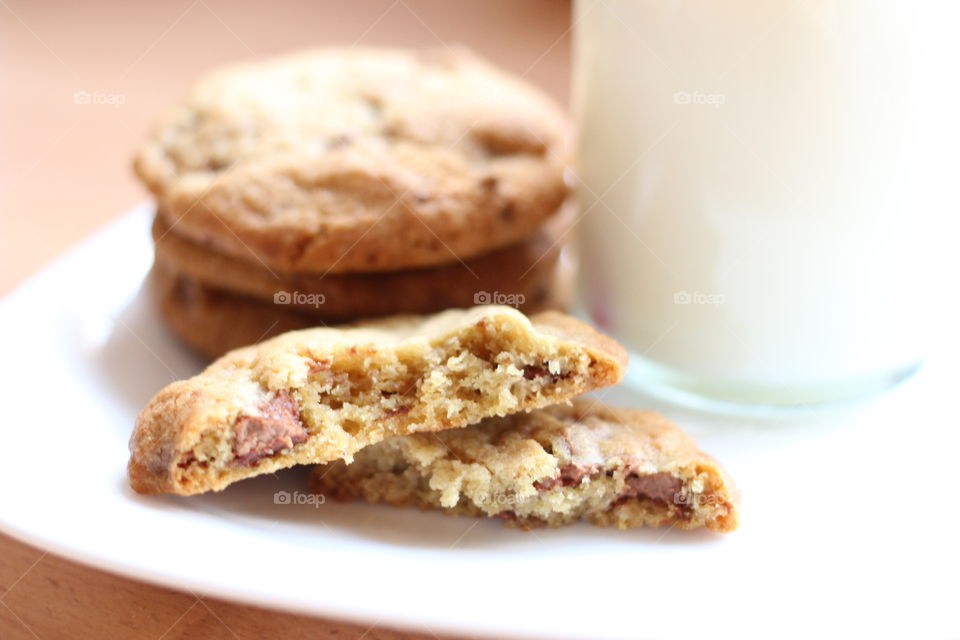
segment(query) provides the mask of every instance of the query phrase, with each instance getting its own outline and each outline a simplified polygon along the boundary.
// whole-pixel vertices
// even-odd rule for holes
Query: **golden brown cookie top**
[[[528,237],[560,204],[566,192],[562,174],[566,158],[567,123],[558,108],[542,94],[463,50],[414,51],[358,48],[317,50],[215,72],[200,81],[162,120],[135,160],[135,168],[178,231],[241,257],[258,257],[272,267],[291,270],[374,271],[455,262]]]

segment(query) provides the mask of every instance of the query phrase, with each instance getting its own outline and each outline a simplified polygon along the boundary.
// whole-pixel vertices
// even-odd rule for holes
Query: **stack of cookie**
[[[540,93],[464,51],[416,52],[392,50],[330,49],[219,71],[201,81],[162,121],[135,160],[135,169],[157,199],[157,214],[153,229],[157,255],[150,283],[162,313],[175,332],[193,347],[210,356],[290,330],[400,313],[426,313],[487,303],[504,303],[529,312],[566,306],[573,265],[564,241],[572,221],[564,179],[568,125],[560,109]]]

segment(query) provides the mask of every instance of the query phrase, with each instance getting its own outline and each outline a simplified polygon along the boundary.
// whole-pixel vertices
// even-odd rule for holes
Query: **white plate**
[[[524,534],[499,523],[360,504],[274,505],[274,492],[303,490],[302,469],[243,482],[220,494],[190,498],[136,496],[125,482],[127,441],[136,412],[164,383],[197,372],[202,365],[167,334],[139,288],[151,260],[148,208],[141,207],[82,244],[0,302],[0,351],[4,376],[0,516],[1,530],[54,553],[134,578],[261,605],[370,623],[495,637],[612,638],[766,632],[793,635],[819,628],[838,633],[954,636],[957,632],[957,462],[956,376],[947,357],[932,360],[914,379],[878,401],[837,413],[762,424],[687,412],[617,389],[606,397],[619,402],[659,407],[698,437],[704,448],[723,460],[744,491],[742,529],[729,535],[670,530],[610,531],[583,525]]]

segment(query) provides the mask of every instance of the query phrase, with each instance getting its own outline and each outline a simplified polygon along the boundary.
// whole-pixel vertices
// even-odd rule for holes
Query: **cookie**
[[[558,208],[568,194],[563,175],[567,158],[568,124],[559,108],[539,92],[467,52],[348,48],[318,50],[218,71],[201,80],[183,101],[164,117],[133,163],[137,173],[153,193],[168,224],[186,236],[231,255],[278,270],[339,273],[388,271],[443,264],[468,259],[521,241],[534,233]]]
[[[399,506],[414,506],[476,516],[494,516],[523,527],[558,526],[582,519],[600,526],[633,527],[671,525],[685,530],[702,527],[724,532],[736,529],[739,518],[739,493],[725,470],[678,427],[654,412],[612,408],[589,398],[579,398],[570,405],[554,406],[532,412],[488,419],[473,426],[430,435],[416,434],[385,441],[361,450],[349,466],[341,461],[315,467],[311,474],[312,490],[339,500],[362,499]]]
[[[333,274],[273,271],[197,244],[170,228],[162,216],[157,216],[153,227],[156,261],[170,270],[212,288],[240,294],[305,310],[330,321],[402,313],[426,314],[450,308],[464,308],[496,297],[524,310],[537,309],[553,287],[574,213],[573,207],[567,206],[527,241],[469,260],[436,267],[374,274]],[[572,270],[571,251],[566,249],[563,269]]]
[[[166,323],[176,336],[199,354],[214,359],[233,349],[254,344],[289,331],[329,324],[321,318],[289,307],[271,304],[243,296],[220,291],[207,287],[193,279],[179,275],[160,264],[155,264],[149,275],[147,284],[156,307]]]
[[[149,277],[149,288],[159,311],[174,333],[192,348],[205,356],[216,358],[233,349],[253,344],[291,330],[342,323],[348,319],[325,317],[326,303],[313,307],[274,303],[210,287],[196,279],[179,273],[161,262],[155,264]],[[500,290],[480,292],[483,296],[459,301],[461,307],[473,306],[472,302],[484,302],[492,298],[519,301],[517,308],[527,314],[550,310],[566,310],[572,297],[573,279],[573,259],[568,259],[569,247],[563,250],[548,279],[538,274],[536,283],[525,283],[521,299]],[[433,287],[434,294],[441,300],[456,299],[439,287]],[[302,300],[320,300],[306,295]],[[385,289],[384,295],[390,295],[389,289]],[[348,320],[358,320],[359,315]]]
[[[540,408],[621,380],[627,355],[619,344],[576,319],[553,311],[528,317],[507,306],[484,306],[426,316],[398,316],[347,328],[317,328],[287,333],[255,346],[232,351],[192,378],[172,383],[158,393],[139,414],[130,443],[129,482],[136,492],[192,494],[222,489],[235,481],[297,464],[352,460],[357,451],[391,436],[459,428],[489,417]]]

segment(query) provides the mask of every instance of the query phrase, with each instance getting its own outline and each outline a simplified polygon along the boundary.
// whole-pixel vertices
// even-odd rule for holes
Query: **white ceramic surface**
[[[619,638],[770,633],[796,635],[819,630],[830,634],[944,636],[958,634],[957,449],[955,345],[929,362],[919,375],[884,398],[828,414],[807,414],[776,422],[755,422],[688,412],[616,389],[601,394],[611,401],[657,407],[682,424],[728,466],[744,493],[742,528],[729,536],[666,529],[622,532],[579,526],[523,534],[499,523],[360,504],[275,505],[274,492],[302,490],[303,469],[245,481],[220,494],[189,498],[136,496],[126,484],[127,441],[136,412],[164,383],[197,372],[202,365],[167,334],[140,288],[151,259],[148,209],[142,206],[79,246],[0,302],[0,346],[4,408],[0,441],[0,530],[51,552],[134,578],[256,604],[358,621],[493,637]]]

